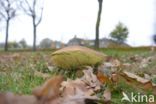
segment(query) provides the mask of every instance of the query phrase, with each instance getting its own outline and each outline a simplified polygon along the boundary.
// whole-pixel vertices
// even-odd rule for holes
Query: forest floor
[[[56,73],[51,66],[51,53],[54,52],[49,50],[50,51],[25,52],[24,51],[20,52],[12,51],[14,52],[0,52],[0,92],[11,92],[19,94],[31,94],[33,88],[40,85],[45,82],[45,81],[49,76],[49,75],[53,76],[51,75],[57,74]],[[127,65],[127,67],[122,67],[122,69],[135,74],[142,77],[146,77],[150,78],[152,82],[156,84],[156,51],[152,51],[148,48],[113,48],[106,49],[108,48],[104,49],[100,49],[99,51],[100,51],[111,57],[118,59],[119,61],[125,65]],[[122,97],[121,89],[125,91],[126,92],[130,92],[134,91],[134,93],[138,93],[139,91],[124,83],[120,83],[113,92],[112,94],[112,98],[113,104],[122,104],[121,101]],[[138,104],[147,104],[145,103],[135,103]],[[129,103],[124,103],[127,104]]]

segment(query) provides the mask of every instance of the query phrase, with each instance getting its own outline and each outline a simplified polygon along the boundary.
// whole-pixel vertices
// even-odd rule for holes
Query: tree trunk
[[[99,5],[99,9],[97,18],[96,27],[96,35],[95,44],[95,48],[99,48],[99,30],[101,18],[102,8],[102,4],[103,0],[98,0]]]
[[[33,51],[36,51],[36,28],[37,30],[35,22],[35,18],[33,16]]]
[[[5,44],[4,51],[8,51],[8,41],[9,29],[9,24],[10,20],[7,20],[6,23],[6,35]]]

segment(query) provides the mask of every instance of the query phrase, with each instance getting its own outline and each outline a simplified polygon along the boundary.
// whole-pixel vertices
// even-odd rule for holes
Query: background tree
[[[8,47],[12,49],[16,49],[21,47],[20,46],[16,41],[11,41],[13,42],[8,42]]]
[[[95,44],[95,48],[99,48],[99,31],[100,23],[101,19],[102,7],[103,0],[98,0],[99,5],[99,9],[97,18],[96,27],[96,35]]]
[[[6,31],[5,29],[6,34],[5,32],[6,35],[5,42],[4,50],[7,51],[8,51],[8,40],[9,34],[10,20],[12,20],[16,15],[17,11],[17,7],[16,3],[17,5],[17,0],[0,0],[0,19],[5,21],[6,25]]]
[[[36,45],[37,31],[37,27],[40,23],[42,19],[43,7],[43,1],[41,0],[22,0],[20,4],[21,4],[21,8],[23,9],[24,13],[25,13],[32,18],[33,32],[33,51],[36,51]]]
[[[40,43],[40,46],[38,47],[43,48],[51,48],[52,44],[52,40],[48,38],[43,39]]]
[[[125,26],[120,22],[119,22],[114,30],[110,33],[110,37],[120,43],[124,43],[128,36],[129,32],[128,33],[128,28]]]
[[[154,35],[153,36],[153,40],[156,45],[156,34]]]
[[[25,40],[26,39],[21,39],[23,40],[19,41],[19,46],[20,44],[21,48],[27,48],[28,45],[27,44]]]

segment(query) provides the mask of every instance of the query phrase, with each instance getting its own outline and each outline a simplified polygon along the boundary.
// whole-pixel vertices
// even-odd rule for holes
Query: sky
[[[98,1],[96,0],[46,0],[44,1],[44,5],[43,18],[41,24],[38,26],[37,31],[37,43],[39,44],[40,41],[45,38],[49,38],[53,40],[63,41],[63,42],[67,43],[69,39],[73,38],[76,35],[81,38],[88,39],[95,39],[95,27],[97,15],[98,7]],[[124,25],[128,27],[129,31],[129,35],[127,41],[127,43],[133,46],[149,45],[153,44],[151,40],[151,38],[154,33],[154,4],[155,0],[103,0],[103,7],[101,20],[100,31],[100,38],[105,38],[103,37],[109,38],[110,33],[115,27],[118,23],[118,22],[122,22]],[[12,20],[10,26],[9,37],[9,41],[19,41],[24,38],[30,46],[31,45],[32,45],[33,36],[32,31],[32,23],[31,18],[25,15],[21,15],[21,16],[16,17],[16,19]],[[0,42],[4,42],[5,38],[5,27],[6,26],[1,23],[0,28],[1,26],[0,33]]]

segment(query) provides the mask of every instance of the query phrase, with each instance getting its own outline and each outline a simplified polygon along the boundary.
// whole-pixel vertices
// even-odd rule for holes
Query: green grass
[[[20,94],[30,94],[33,88],[40,85],[40,84],[44,82],[44,79],[41,77],[35,77],[32,73],[23,71],[24,72],[15,72],[3,74],[1,72],[0,79],[0,88],[2,92],[9,91],[14,92]]]
[[[136,55],[134,54],[144,55],[148,55],[146,56],[150,55],[151,51],[150,53],[150,47],[146,48],[148,47],[145,48],[141,47],[138,47],[134,48],[103,48],[98,50],[102,52],[103,52],[108,55],[110,56],[117,57],[121,58],[121,57],[129,55],[128,56]]]
[[[42,84],[42,83],[46,80],[41,77],[39,77],[35,75],[35,71],[39,71],[43,73],[50,73],[49,69],[48,68],[48,63],[45,57],[52,52],[38,52],[34,53],[30,52],[14,53],[10,52],[4,53],[4,52],[0,54],[0,91],[4,92],[7,91],[11,91],[15,93],[19,93],[30,94],[33,88]]]
[[[28,51],[24,52],[25,51],[21,51],[15,52],[17,51],[5,52],[0,51],[0,92],[4,92],[9,91],[16,93],[23,94],[30,94],[33,88],[42,84],[46,79],[43,79],[45,78],[34,75],[35,71],[39,71],[43,73],[47,73],[51,75],[52,76],[55,74],[62,74],[67,77],[69,77],[73,79],[76,78],[76,72],[72,70],[70,71],[65,71],[62,69],[56,69],[52,71],[50,71],[48,67],[51,63],[51,53],[54,51],[49,50],[48,51],[44,51],[32,52]],[[119,59],[122,62],[130,62],[129,57],[136,55],[138,55],[145,58],[151,56],[156,55],[156,53],[149,50],[151,49],[146,47],[144,48],[108,48],[98,50],[104,53],[109,56],[112,56]],[[122,96],[121,91],[130,92],[135,91],[133,92],[137,93],[137,90],[123,83],[121,83],[117,86],[113,86],[115,87],[112,93],[112,104],[131,104],[126,102],[121,102],[121,100]],[[155,65],[152,61],[148,67],[148,68],[143,71],[147,72],[150,72],[150,70],[156,68],[156,63]],[[156,78],[155,77],[152,81],[156,83]],[[90,60],[86,60],[84,61],[88,61]],[[66,62],[68,61],[63,61]],[[134,67],[137,68],[139,67]]]
[[[150,92],[146,92],[142,90],[141,92],[140,90],[138,91],[138,89],[131,86],[127,84],[123,81],[120,81],[118,84],[113,87],[112,94],[112,100],[113,104],[148,104],[148,103],[144,101],[145,102],[135,102],[131,103],[133,102],[123,101],[122,103],[121,99],[123,98],[122,92],[126,93],[129,97],[130,99],[131,97],[130,98],[132,92],[133,93],[135,94],[133,95],[138,95],[138,93],[140,94],[144,94],[148,96],[153,94]],[[156,96],[155,97],[156,99]]]

